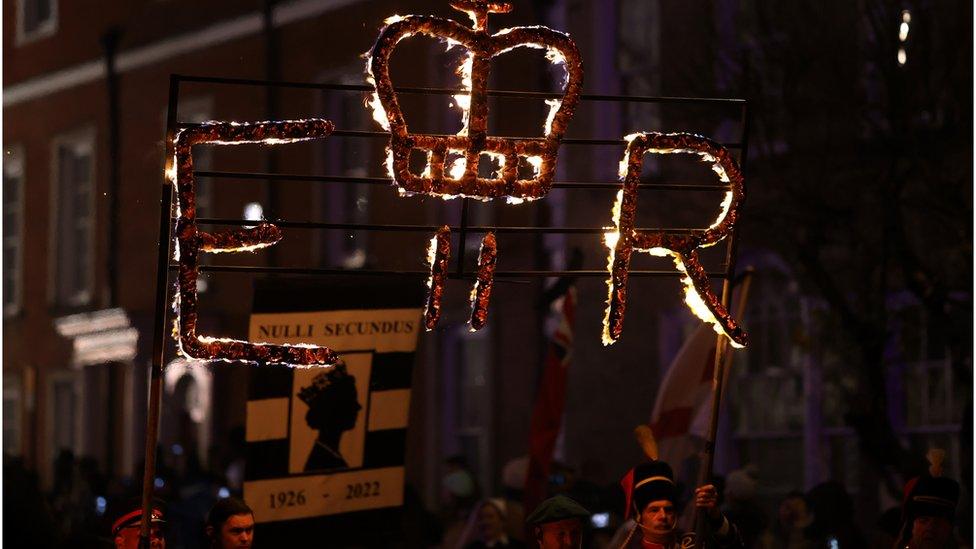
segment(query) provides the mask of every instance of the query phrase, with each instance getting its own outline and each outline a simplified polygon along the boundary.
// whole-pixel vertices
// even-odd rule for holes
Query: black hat
[[[130,499],[125,505],[120,505],[113,514],[113,520],[110,533],[114,536],[122,529],[133,525],[137,525],[141,522],[142,516],[142,503],[141,498]],[[153,498],[150,523],[165,524],[165,503],[157,498]]]
[[[539,525],[547,523],[569,519],[582,519],[590,516],[590,512],[581,505],[569,497],[560,494],[543,501],[526,519],[526,523],[533,525]]]
[[[666,500],[674,503],[677,495],[673,472],[670,466],[662,461],[650,461],[641,464],[632,469],[621,481],[626,494],[627,507],[625,511],[628,516],[636,510],[638,514],[651,501]]]
[[[927,474],[906,483],[904,503],[905,518],[909,522],[920,516],[933,517],[943,517],[950,520],[954,520],[960,493],[960,486],[958,482],[944,477],[937,477]]]

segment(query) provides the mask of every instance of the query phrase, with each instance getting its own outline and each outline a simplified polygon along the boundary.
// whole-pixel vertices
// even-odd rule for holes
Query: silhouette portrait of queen
[[[299,390],[298,396],[309,408],[304,419],[309,427],[319,433],[305,464],[304,471],[347,468],[348,464],[339,451],[339,444],[343,433],[354,428],[362,406],[359,402],[355,382],[355,377],[349,374],[344,363],[340,360],[334,367],[315,376],[310,385]]]

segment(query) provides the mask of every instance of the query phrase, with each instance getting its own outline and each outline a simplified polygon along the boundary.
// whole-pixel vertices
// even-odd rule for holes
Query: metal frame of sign
[[[147,419],[143,492],[144,516],[148,516],[152,493],[161,398],[162,375],[166,348],[169,275],[178,266],[170,264],[173,220],[172,213],[173,185],[164,178],[160,208],[153,349]],[[173,158],[174,137],[180,129],[195,125],[177,120],[182,83],[246,88],[319,90],[362,94],[374,91],[370,86],[174,75],[170,79],[166,134],[166,159]],[[550,234],[601,235],[607,231],[605,225],[589,227],[545,226],[478,226],[469,223],[470,198],[457,200],[461,221],[449,229],[461,239],[447,278],[473,280],[478,276],[477,268],[467,267],[466,244],[471,234],[478,238],[487,233],[545,235]],[[661,105],[719,106],[738,110],[741,131],[739,141],[719,144],[737,153],[743,173],[747,156],[749,117],[748,101],[742,99],[634,96],[582,94],[579,102],[650,103]],[[430,273],[426,270],[333,269],[296,266],[248,266],[209,264],[199,266],[200,272],[219,273],[283,274],[311,276],[341,275],[345,276],[412,275],[424,278]],[[360,177],[283,173],[199,171],[194,175],[216,179],[261,180],[272,182],[300,181],[317,183],[391,185],[390,177]],[[287,229],[434,233],[440,226],[369,223],[345,223],[275,220],[274,225]],[[499,279],[522,279],[556,277],[608,277],[607,269],[566,268],[545,270],[497,270],[494,276]],[[737,231],[733,229],[731,236],[723,242],[725,259],[720,269],[707,271],[709,278],[723,281],[722,304],[728,307],[735,270]],[[728,184],[642,183],[639,188],[650,190],[699,192],[728,190]],[[721,389],[714,393],[712,420],[704,454],[703,474],[710,474]],[[557,181],[552,184],[553,189],[582,190],[621,188],[621,182]],[[359,128],[337,128],[331,136],[368,139],[389,139],[389,132]],[[560,99],[559,93],[488,90],[488,97],[532,99]],[[562,146],[581,147],[626,145],[625,139],[565,138]],[[467,92],[456,88],[396,88],[396,93],[426,96],[452,96]],[[678,270],[635,270],[628,271],[631,277],[682,277]],[[232,226],[254,225],[253,221],[241,219],[203,218],[196,220],[201,224]],[[724,337],[720,335],[716,355],[715,377],[719,384],[723,377],[721,356],[726,347]],[[667,232],[686,233],[702,229],[666,228]]]

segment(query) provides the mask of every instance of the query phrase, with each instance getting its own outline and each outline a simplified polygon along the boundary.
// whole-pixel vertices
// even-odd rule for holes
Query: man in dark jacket
[[[242,500],[232,497],[220,499],[207,514],[205,531],[213,549],[248,549],[252,547],[254,536],[254,528],[255,522],[253,512],[249,506]]]

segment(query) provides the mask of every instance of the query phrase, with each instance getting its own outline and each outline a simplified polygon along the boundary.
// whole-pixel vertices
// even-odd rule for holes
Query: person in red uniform
[[[909,481],[905,486],[902,513],[902,526],[901,533],[894,549],[944,549],[954,547],[953,532],[956,510],[960,495],[960,486],[958,482],[941,476],[944,451],[934,450],[929,453],[929,459],[932,465],[928,473]]]
[[[142,515],[142,504],[141,499],[134,499],[125,506],[120,508],[113,521],[111,529],[115,549],[138,549]],[[164,506],[161,501],[154,499],[152,505],[150,524],[150,549],[165,549],[166,545],[163,528],[165,524],[165,515]]]
[[[682,532],[677,526],[677,512],[675,504],[677,492],[671,467],[663,461],[649,461],[636,466],[620,481],[625,493],[626,507],[625,514],[636,523],[620,549],[682,549],[695,547],[694,534]],[[737,528],[718,509],[718,494],[713,484],[708,484],[697,488],[695,492],[695,506],[705,511],[704,515],[709,522],[709,546],[723,549],[745,549]]]

